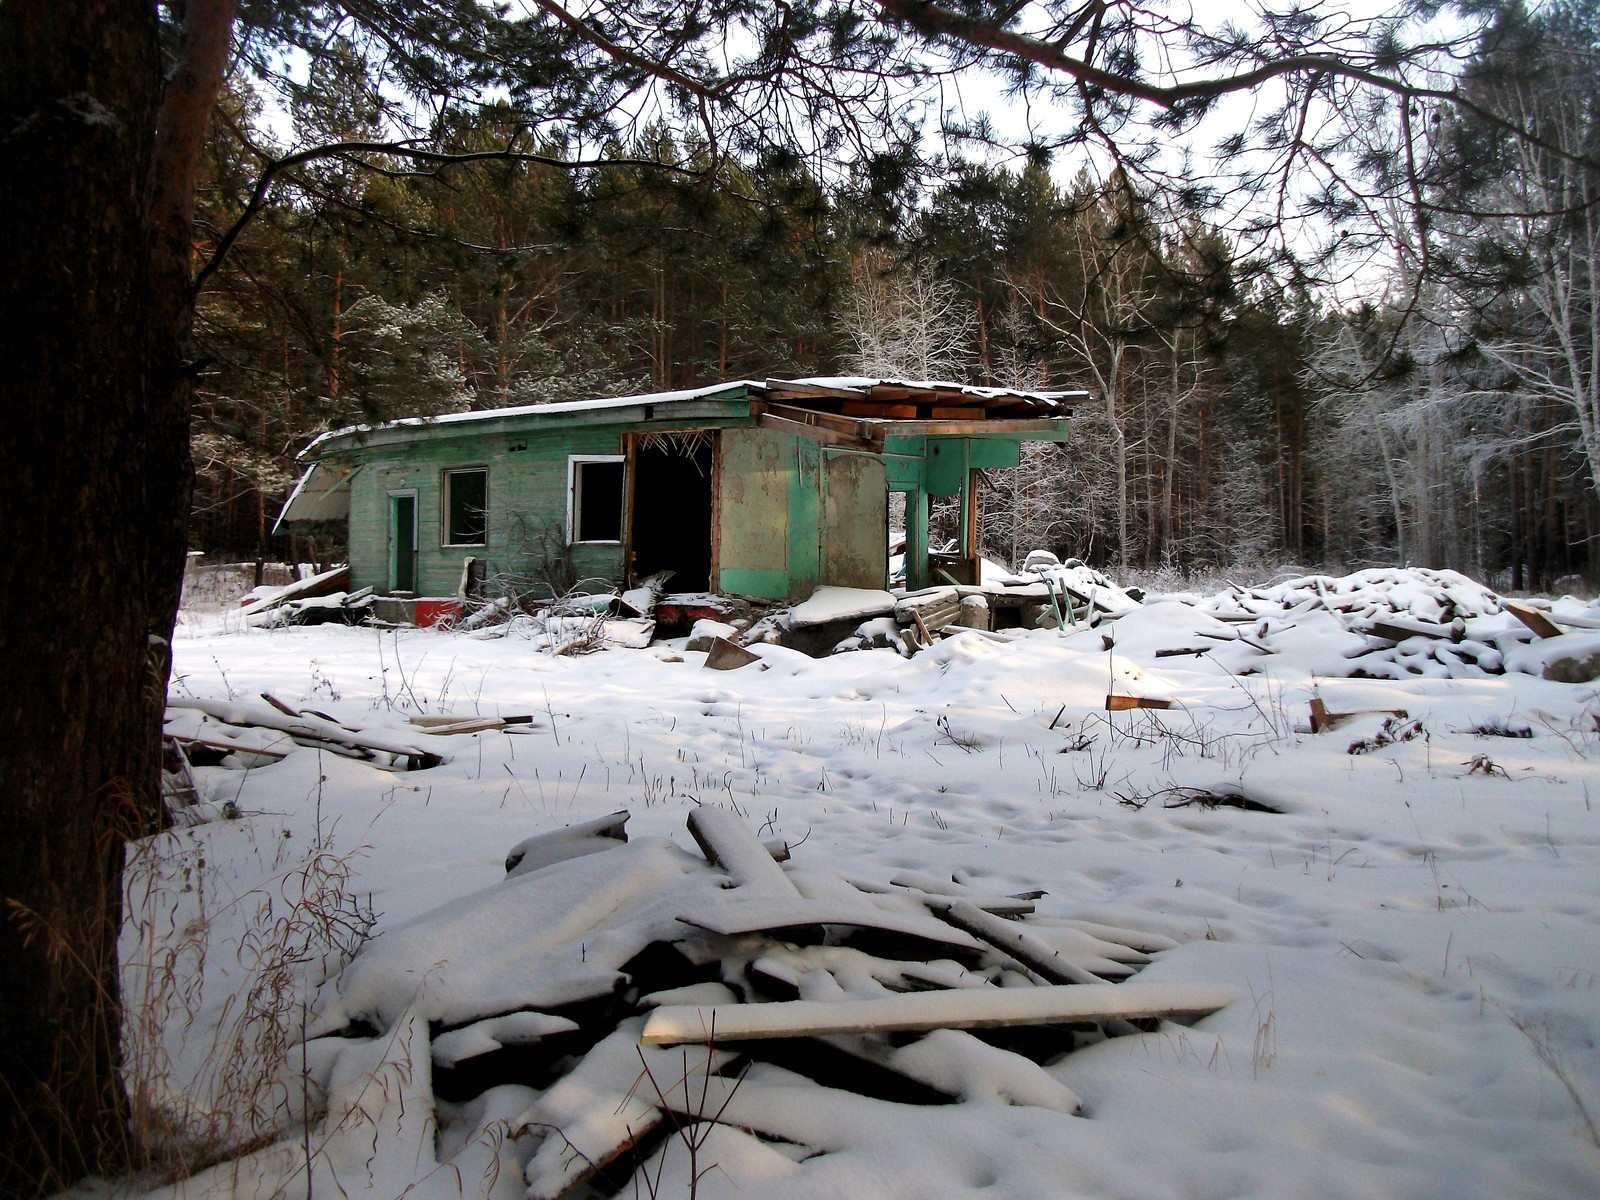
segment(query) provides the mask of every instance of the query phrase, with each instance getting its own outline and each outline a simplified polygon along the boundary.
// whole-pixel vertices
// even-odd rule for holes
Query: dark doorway
[[[714,433],[703,432],[642,434],[635,449],[632,515],[633,567],[636,581],[667,569],[673,573],[667,587],[672,591],[707,591],[711,587]]]
[[[389,565],[389,592],[394,593],[410,593],[416,591],[417,545],[417,497],[415,491],[390,492]]]

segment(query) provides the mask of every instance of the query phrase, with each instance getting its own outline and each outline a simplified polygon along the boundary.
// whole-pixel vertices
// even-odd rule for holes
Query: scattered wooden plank
[[[950,956],[970,958],[984,945],[966,933],[924,913],[894,911],[874,905],[863,896],[857,903],[838,898],[769,897],[759,892],[749,900],[733,900],[689,914],[678,914],[677,920],[692,927],[727,936],[758,933],[773,934],[830,926],[877,932],[915,945],[905,947],[912,957],[935,950]]]
[[[473,717],[458,715],[418,715],[409,718],[409,724],[420,727],[425,731],[437,728],[446,728],[454,725],[482,719],[498,721],[503,726],[530,724],[535,720],[531,714],[492,717]]]
[[[927,896],[924,905],[936,916],[1001,950],[1050,983],[1086,985],[1107,983],[1106,979],[1072,962],[1059,952],[1039,941],[1018,925],[984,911],[967,900]]]
[[[1513,601],[1504,601],[1504,608],[1541,639],[1556,637],[1563,635],[1565,631],[1548,618],[1545,614],[1528,605]]]
[[[1381,709],[1357,710],[1346,712],[1330,712],[1321,697],[1313,697],[1310,703],[1310,726],[1313,734],[1331,730],[1359,716],[1366,715],[1380,715],[1394,717],[1404,720],[1408,718],[1408,711],[1401,709]]]
[[[1414,637],[1423,637],[1435,640],[1455,640],[1457,631],[1452,625],[1406,621],[1394,618],[1370,621],[1357,627],[1357,631],[1392,642],[1399,643]]]
[[[688,830],[708,860],[728,873],[739,887],[753,889],[777,897],[799,897],[799,891],[775,860],[771,852],[758,840],[744,821],[729,810],[712,807],[701,807],[690,813],[687,820]]]
[[[1029,915],[1035,911],[1034,897],[1008,895],[1004,896],[988,895],[949,879],[931,875],[920,871],[909,870],[900,872],[889,879],[890,888],[902,889],[931,896],[964,900],[993,915],[1011,917]],[[852,885],[859,890],[870,892],[885,890],[867,884],[863,881],[852,880]]]
[[[493,717],[478,717],[476,718],[465,718],[445,724],[430,725],[422,728],[423,733],[434,736],[443,736],[475,733],[506,728],[506,721]]]
[[[1165,710],[1174,707],[1174,701],[1170,700],[1146,697],[1137,697],[1112,693],[1106,696],[1105,709],[1112,712],[1145,709]]]
[[[406,739],[402,730],[366,729],[343,725],[314,713],[303,711],[292,717],[274,706],[188,698],[169,699],[168,708],[198,711],[222,723],[243,728],[257,727],[285,733],[302,745],[350,750],[366,756],[382,752],[404,761],[409,770],[426,769],[440,764],[444,758]]]
[[[1129,1020],[1208,1016],[1235,1001],[1233,992],[1213,986],[1103,984],[1007,988],[978,988],[910,993],[870,1000],[773,1002],[768,1004],[661,1007],[647,1021],[640,1041],[648,1045],[719,1044],[775,1037],[819,1036],[875,1032],[911,1032],[950,1028],[991,1028],[1017,1025],[1095,1023],[1116,1019]]]
[[[1198,631],[1197,636],[1220,642],[1231,643],[1241,643],[1266,654],[1277,653],[1269,647],[1240,633],[1227,634],[1215,633],[1207,631]],[[1156,656],[1161,656],[1159,651]]]
[[[429,735],[442,736],[464,734],[503,729],[511,726],[531,724],[533,719],[532,715],[511,717],[477,716],[411,718],[411,723],[418,726],[421,732]]]
[[[198,746],[228,754],[247,754],[276,760],[280,760],[288,756],[289,751],[261,747],[257,747],[216,739],[208,739],[184,735],[178,735],[175,740],[182,746]]]
[[[717,670],[731,670],[760,662],[759,656],[746,649],[724,638],[716,637],[713,641],[705,663],[706,668]]]
[[[240,612],[246,618],[278,608],[293,601],[328,595],[345,590],[349,580],[349,566],[342,566],[289,585],[273,596],[252,602],[241,607]]]
[[[1180,647],[1176,648],[1163,649],[1155,651],[1154,658],[1166,658],[1188,656],[1198,658],[1209,652],[1210,647]]]
[[[626,826],[630,814],[624,809],[612,814],[529,837],[511,848],[505,861],[507,878],[517,877],[556,863],[612,849],[629,841]]]

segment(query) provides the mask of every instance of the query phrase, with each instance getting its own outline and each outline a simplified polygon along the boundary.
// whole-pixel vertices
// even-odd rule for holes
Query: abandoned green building
[[[777,600],[805,598],[819,585],[879,588],[887,586],[891,493],[904,493],[906,583],[912,589],[940,579],[975,581],[978,471],[1017,466],[1022,441],[1066,442],[1070,401],[1082,393],[1032,392],[889,380],[843,378],[733,382],[688,391],[463,413],[346,429],[322,435],[301,454],[310,466],[285,506],[279,522],[348,520],[351,589],[371,587],[384,594],[449,596],[487,581],[515,581],[519,591],[561,590],[587,578],[625,587],[665,570],[675,592],[707,591]],[[938,497],[960,497],[959,547],[930,557],[928,507]]]

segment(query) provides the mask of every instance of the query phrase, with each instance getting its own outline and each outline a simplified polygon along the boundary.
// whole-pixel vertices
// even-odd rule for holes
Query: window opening
[[[570,483],[569,500],[569,541],[573,543],[617,543],[622,540],[624,500],[625,460],[622,456],[575,457],[569,460]]]
[[[487,468],[444,471],[444,544],[448,546],[481,546],[486,544],[487,522]]]

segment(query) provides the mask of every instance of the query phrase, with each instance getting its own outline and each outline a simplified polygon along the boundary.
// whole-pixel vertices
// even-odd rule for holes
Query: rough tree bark
[[[158,812],[159,736],[182,569],[190,482],[186,348],[192,312],[188,239],[200,145],[224,66],[232,17],[230,0],[191,0],[178,52],[164,64],[158,46],[157,9],[149,0],[7,0],[0,8],[0,229],[6,232],[0,283],[0,458],[8,547],[0,559],[0,786],[5,822],[0,842],[0,960],[8,973],[0,995],[0,1196],[57,1191],[85,1173],[113,1171],[129,1161],[125,1099],[119,1077],[119,1013],[116,959],[124,839],[152,830]]]

